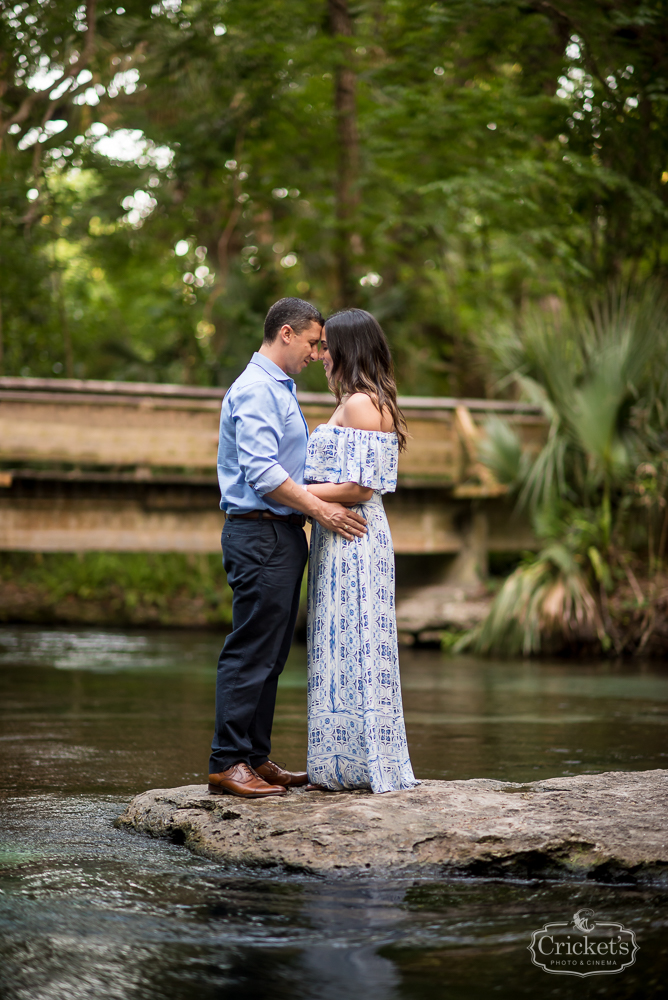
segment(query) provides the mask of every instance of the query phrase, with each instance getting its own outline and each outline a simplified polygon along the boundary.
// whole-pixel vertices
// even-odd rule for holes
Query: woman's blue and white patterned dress
[[[396,490],[398,455],[397,435],[320,424],[309,438],[305,474],[306,482],[355,483],[374,490],[371,500],[353,508],[367,519],[367,535],[348,541],[314,523],[311,538],[308,583],[308,780],[334,790],[346,788],[371,788],[374,793],[413,788],[417,783],[410,762],[403,716],[394,603],[395,585],[394,552],[381,494]]]

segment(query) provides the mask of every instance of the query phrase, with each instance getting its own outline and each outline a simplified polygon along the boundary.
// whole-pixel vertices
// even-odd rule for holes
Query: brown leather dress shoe
[[[279,785],[285,787],[294,787],[306,785],[308,781],[308,777],[306,772],[290,772],[282,768],[272,761],[267,761],[255,769],[257,774],[266,781],[274,785]]]
[[[213,794],[228,794],[248,798],[263,798],[274,795],[285,795],[285,788],[277,784],[270,784],[259,776],[257,772],[244,762],[240,762],[222,772],[209,775],[208,791]]]

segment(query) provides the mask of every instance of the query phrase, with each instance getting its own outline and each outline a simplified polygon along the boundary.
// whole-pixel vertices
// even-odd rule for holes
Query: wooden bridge
[[[203,553],[219,551],[223,516],[218,507],[216,464],[219,412],[224,390],[176,385],[0,377],[0,550],[49,552],[99,550]],[[538,446],[546,431],[539,409],[525,404],[483,400],[405,397],[399,401],[407,419],[410,437],[407,451],[400,459],[398,492],[385,500],[397,554],[447,556],[454,579],[464,582],[486,573],[487,552],[511,552],[535,546],[528,525],[513,514],[512,507],[489,472],[477,463],[476,446],[491,412],[510,422],[529,446]],[[329,419],[334,404],[328,394],[299,393],[299,399],[310,428]]]

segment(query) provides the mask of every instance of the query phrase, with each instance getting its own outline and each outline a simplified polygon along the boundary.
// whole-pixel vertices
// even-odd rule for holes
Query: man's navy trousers
[[[226,522],[222,535],[223,563],[233,595],[233,628],[226,640],[218,662],[216,693],[216,718],[209,773],[220,773],[241,760],[256,768],[270,758],[271,735],[278,679],[288,656],[298,611],[301,583],[308,552],[305,532],[300,526],[276,520],[230,518]]]

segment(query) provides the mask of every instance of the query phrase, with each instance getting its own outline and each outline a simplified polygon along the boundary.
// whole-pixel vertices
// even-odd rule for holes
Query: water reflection
[[[0,788],[130,793],[137,789],[204,781],[213,714],[213,680],[220,638],[206,633],[133,634],[116,631],[23,629],[0,629],[0,690],[3,725]],[[432,778],[488,777],[523,781],[566,774],[618,769],[641,770],[667,764],[668,674],[665,668],[655,664],[499,663],[442,657],[438,652],[402,652],[402,674],[408,735],[416,774]],[[295,648],[281,681],[274,739],[274,755],[292,767],[302,767],[305,755],[305,657],[303,648]]]
[[[360,878],[323,879],[230,869],[195,857],[181,847],[115,830],[111,823],[128,797],[139,789],[203,781],[212,724],[214,671],[220,639],[207,634],[141,634],[88,630],[0,629],[0,830],[0,994],[10,1000],[137,997],[146,1000],[231,1000],[273,998],[406,1000],[530,996],[660,997],[665,976],[668,895],[659,891],[627,886]],[[656,665],[486,663],[411,652],[401,657],[410,746],[417,774],[428,777],[496,777],[521,780],[587,771],[665,766],[668,676]],[[532,966],[526,948],[532,931],[548,920],[564,919],[584,904],[637,930],[641,951],[636,965],[618,976],[583,981],[551,976]],[[305,744],[304,652],[296,649],[281,682],[274,755],[294,767],[303,763]]]
[[[611,770],[639,770],[667,766],[668,674],[664,664],[581,663],[570,661],[537,662],[533,661],[505,662],[476,661],[472,658],[445,659],[437,653],[402,655],[402,678],[411,755],[422,777],[437,778],[484,777],[521,781],[555,776]]]
[[[0,867],[0,990],[5,998],[140,997],[145,1000],[275,997],[342,1000],[360,996],[396,1000],[412,998],[550,996],[658,997],[663,993],[668,893],[632,887],[538,883],[361,878],[332,880],[232,870],[198,859],[179,847],[114,830],[110,821],[120,805],[112,800],[67,799],[37,796],[0,809],[3,827],[12,839],[22,835],[29,843],[21,862]],[[553,979],[531,966],[526,948],[531,932],[548,920],[568,918],[584,904],[635,929],[642,949],[638,964],[620,976],[587,984]]]

